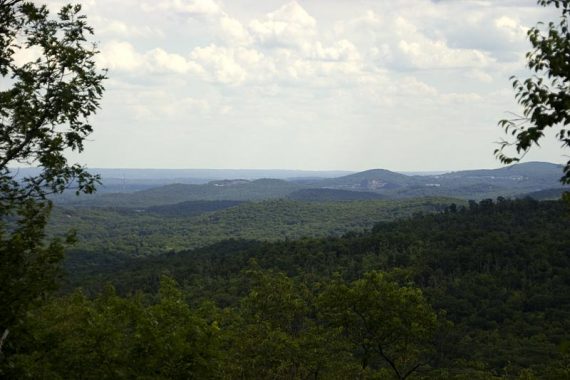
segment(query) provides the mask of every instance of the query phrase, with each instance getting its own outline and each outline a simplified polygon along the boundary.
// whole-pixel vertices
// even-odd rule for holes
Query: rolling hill
[[[501,196],[510,197],[561,187],[559,180],[562,174],[562,165],[540,162],[530,162],[497,169],[459,171],[436,175],[406,175],[383,169],[374,169],[335,178],[287,181],[280,179],[260,179],[256,180],[242,179],[217,180],[204,184],[172,184],[129,193],[105,193],[87,197],[74,198],[58,198],[56,203],[68,206],[95,207],[118,207],[141,208],[170,205],[184,202],[207,201],[259,201],[271,199],[287,198],[302,201],[329,201],[414,198],[419,197],[451,197],[477,200]]]
[[[115,253],[142,256],[198,247],[231,238],[270,240],[292,239],[309,236],[320,236],[341,235],[350,231],[364,231],[380,221],[388,221],[410,216],[418,212],[428,213],[440,211],[450,204],[459,201],[447,198],[422,198],[411,200],[385,200],[318,202],[305,202],[289,200],[268,200],[260,202],[249,202],[233,205],[229,202],[187,203],[165,207],[154,206],[147,209],[66,208],[56,207],[52,215],[50,230],[51,235],[61,234],[72,228],[76,229],[79,242],[73,249],[86,252]],[[182,209],[193,207],[194,215],[175,212],[176,208]],[[224,207],[215,211],[197,213],[200,209]]]
[[[559,180],[562,175],[562,165],[542,162],[529,162],[496,169],[472,170],[454,172],[437,175],[409,176],[381,169],[370,170],[337,178],[327,179],[312,183],[312,187],[372,192],[382,194],[389,198],[405,198],[423,196],[448,196],[469,199],[493,198],[499,196],[513,196],[523,193],[528,193],[561,186]]]
[[[76,206],[119,207],[144,208],[152,206],[159,206],[191,201],[219,201],[223,200],[242,201],[256,201],[275,198],[283,198],[295,191],[304,188],[304,186],[283,180],[273,179],[261,179],[252,181],[243,179],[235,179],[233,180],[226,180],[212,181],[207,184],[200,185],[192,184],[174,184],[128,193],[112,193],[71,199],[60,203]]]
[[[322,188],[310,188],[298,190],[288,195],[288,199],[303,201],[309,201],[313,202],[318,201],[322,202],[325,201],[344,201],[367,200],[371,200],[386,199],[386,196],[374,192],[356,191]]]
[[[400,188],[422,182],[419,176],[410,176],[383,169],[373,169],[341,177],[321,180],[312,184],[319,187],[326,188],[341,189],[363,191],[381,191]]]

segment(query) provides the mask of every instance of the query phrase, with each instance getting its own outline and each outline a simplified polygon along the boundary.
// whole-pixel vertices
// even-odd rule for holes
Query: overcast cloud
[[[496,123],[510,111],[517,111],[508,77],[513,74],[524,75],[524,54],[528,48],[525,31],[538,21],[554,19],[557,15],[536,5],[534,0],[455,1],[405,0],[398,1],[344,0],[269,1],[247,0],[89,0],[83,2],[90,24],[94,26],[100,50],[99,64],[110,69],[102,109],[93,121],[96,130],[79,160],[93,167],[344,169],[357,170],[380,167],[395,170],[435,170],[500,166],[492,154],[502,134]],[[526,159],[566,161],[556,142],[550,140]],[[50,1],[50,5],[55,11],[61,2]]]

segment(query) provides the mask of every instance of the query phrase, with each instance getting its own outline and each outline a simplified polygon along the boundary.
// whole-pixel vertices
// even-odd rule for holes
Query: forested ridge
[[[230,240],[200,249],[140,259],[95,255],[68,259],[67,292],[29,315],[24,325],[27,339],[10,344],[13,354],[5,373],[55,376],[72,377],[80,373],[86,378],[128,378],[153,372],[154,378],[176,378],[175,374],[195,373],[198,378],[327,378],[562,379],[569,377],[570,325],[570,210],[566,202],[501,199],[470,203],[468,207],[451,205],[439,214],[416,215],[412,218],[378,224],[370,231],[335,237],[273,242]],[[109,367],[98,365],[102,359]]]
[[[455,200],[448,198],[420,198],[412,200],[336,201],[326,202],[306,202],[283,199],[258,202],[218,201],[195,201],[163,206],[153,206],[143,209],[121,208],[55,208],[48,231],[55,235],[61,235],[64,230],[75,229],[78,240],[72,251],[90,253],[123,254],[141,256],[158,254],[173,250],[177,251],[204,246],[232,237],[238,239],[273,240],[335,235],[340,235],[349,231],[360,231],[370,228],[378,221],[387,221],[409,216],[419,212],[437,212]]]

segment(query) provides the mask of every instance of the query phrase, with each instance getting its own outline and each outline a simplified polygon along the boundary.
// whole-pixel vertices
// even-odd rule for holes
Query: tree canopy
[[[3,83],[0,93],[0,284],[0,301],[0,351],[11,327],[16,323],[28,304],[53,287],[57,267],[63,253],[62,241],[56,240],[46,243],[44,231],[51,207],[47,196],[72,187],[78,192],[92,192],[99,178],[90,174],[79,164],[69,164],[65,155],[68,150],[82,152],[84,139],[93,131],[88,119],[97,111],[104,88],[102,84],[106,73],[97,69],[94,58],[98,52],[94,44],[87,40],[94,31],[87,24],[80,5],[65,5],[56,16],[52,17],[46,6],[18,0],[0,0],[0,73]],[[19,176],[17,166],[39,166],[38,175]]]
[[[516,162],[534,145],[538,145],[548,128],[559,128],[555,135],[564,147],[570,147],[570,78],[570,32],[569,28],[570,6],[570,0],[539,0],[538,4],[542,6],[553,6],[560,10],[560,18],[557,23],[551,22],[546,25],[539,23],[528,31],[528,38],[533,49],[526,54],[527,67],[535,74],[525,80],[521,80],[515,77],[511,78],[517,101],[523,108],[523,115],[514,119],[504,119],[498,123],[509,134],[515,137],[514,142],[503,141],[495,152],[498,158],[504,163]],[[564,167],[564,174],[561,181],[570,185],[570,159]],[[514,146],[516,150],[516,156],[505,153],[505,148]]]

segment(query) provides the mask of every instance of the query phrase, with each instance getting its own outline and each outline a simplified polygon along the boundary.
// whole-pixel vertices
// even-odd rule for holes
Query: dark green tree
[[[559,23],[551,22],[547,25],[540,23],[528,31],[528,37],[533,49],[526,54],[528,68],[536,74],[523,81],[515,77],[511,77],[516,96],[516,100],[523,108],[523,115],[514,119],[501,120],[498,125],[515,138],[514,142],[503,140],[495,153],[501,162],[508,164],[519,161],[522,155],[529,151],[533,145],[538,145],[548,128],[559,128],[556,135],[563,147],[570,147],[570,73],[570,32],[569,28],[570,6],[570,0],[538,0],[538,4],[542,6],[554,6],[561,11]],[[564,174],[561,179],[562,183],[570,184],[570,159],[564,167]],[[505,152],[505,148],[515,146],[516,156]]]
[[[50,15],[47,7],[19,0],[0,0],[0,73],[3,84],[0,94],[0,284],[0,353],[11,327],[15,325],[26,308],[54,286],[55,275],[63,250],[62,241],[46,242],[44,231],[51,207],[48,196],[72,188],[78,193],[91,193],[100,178],[90,175],[81,165],[69,163],[65,156],[66,151],[83,151],[83,140],[93,131],[88,119],[96,112],[104,89],[102,85],[106,73],[97,69],[95,64],[96,46],[87,40],[94,31],[88,25],[79,5],[63,7],[55,18]],[[17,166],[38,166],[37,175],[19,176]]]
[[[390,376],[400,380],[407,379],[421,367],[428,364],[434,352],[434,338],[439,325],[437,316],[419,289],[412,287],[402,287],[390,280],[381,272],[367,272],[363,278],[348,284],[339,279],[333,281],[321,295],[319,301],[319,309],[330,328],[338,328],[354,356],[360,361],[362,372],[361,377],[367,377],[371,371],[378,371],[377,376]]]
[[[310,355],[318,349],[309,332],[315,327],[308,318],[309,306],[307,300],[310,296],[308,290],[302,286],[296,286],[293,280],[282,273],[265,272],[258,270],[244,272],[252,279],[253,285],[251,290],[242,300],[238,308],[228,321],[226,340],[227,352],[226,374],[230,378],[254,378],[263,379],[286,378],[307,378],[315,372],[317,366]]]
[[[22,328],[25,332],[20,340],[20,350],[8,358],[4,376],[18,379],[218,379],[220,363],[218,343],[219,329],[213,324],[209,323],[187,304],[175,281],[167,277],[162,277],[156,301],[151,304],[144,303],[141,297],[118,297],[113,288],[107,287],[103,293],[93,299],[88,299],[80,291],[63,298],[58,298],[43,305],[27,317]]]

